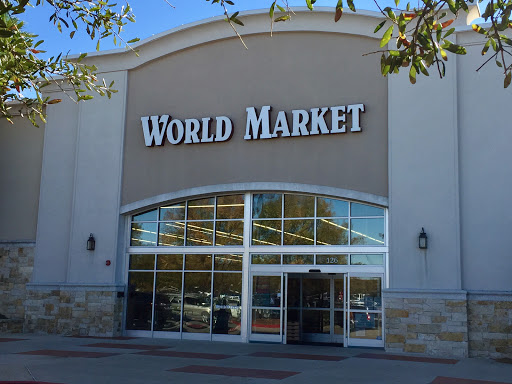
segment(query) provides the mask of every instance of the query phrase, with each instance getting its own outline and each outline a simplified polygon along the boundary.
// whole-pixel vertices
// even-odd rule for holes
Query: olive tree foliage
[[[13,113],[19,112],[37,126],[37,117],[44,122],[44,105],[57,103],[62,100],[42,96],[43,88],[50,85],[58,87],[76,102],[92,99],[94,93],[109,97],[116,91],[113,83],[108,84],[103,80],[98,80],[96,66],[84,64],[85,53],[75,60],[67,60],[63,53],[45,60],[41,58],[43,40],[38,40],[38,36],[25,30],[22,18],[27,7],[51,6],[52,13],[48,23],[72,39],[77,31],[84,31],[92,40],[96,40],[98,51],[101,39],[112,38],[115,44],[130,46],[136,39],[125,42],[120,35],[128,22],[135,22],[135,17],[129,4],[123,0],[121,5],[110,0],[85,1],[81,0],[0,0],[0,116],[11,121]],[[450,54],[466,55],[466,48],[449,41],[455,30],[451,25],[456,18],[469,12],[468,6],[483,0],[419,0],[413,5],[395,0],[394,7],[382,7],[378,0],[373,0],[385,19],[375,27],[375,33],[379,33],[381,50],[372,53],[381,55],[381,71],[384,76],[404,70],[408,70],[410,82],[415,84],[417,75],[429,76],[429,71],[435,71],[442,78],[445,74],[445,62]],[[489,0],[482,17],[487,23],[483,26],[473,25],[473,30],[484,39],[482,54],[489,56],[479,69],[493,60],[504,75],[504,88],[510,86],[512,71],[512,41],[509,37],[512,27],[510,17],[512,9],[512,0]],[[269,1],[269,30],[271,34],[275,23],[288,22],[293,18],[294,13],[287,0]],[[236,0],[205,0],[211,4],[221,7],[227,22],[245,46],[238,29],[243,27],[243,23],[239,18],[239,12],[231,12],[230,8],[236,8]],[[333,0],[333,21],[341,21],[344,10],[344,0]],[[355,13],[355,0],[346,0],[346,7]],[[316,0],[304,0],[307,7],[312,11]],[[14,112],[11,106],[21,104],[25,107]],[[162,0],[171,6],[170,0]]]
[[[44,51],[40,48],[43,41],[36,35],[26,31],[22,20],[23,14],[29,6],[39,7],[43,5],[53,7],[49,23],[62,32],[68,33],[71,40],[77,31],[85,31],[91,39],[96,40],[98,50],[102,39],[113,38],[115,44],[128,44],[138,39],[125,43],[120,35],[125,24],[136,20],[128,3],[118,5],[108,0],[89,1],[75,0],[32,0],[0,0],[0,116],[12,122],[13,113],[20,113],[37,126],[38,118],[45,122],[44,105],[57,103],[62,100],[42,96],[43,89],[51,84],[59,87],[75,102],[94,98],[90,92],[109,97],[116,91],[111,83],[106,85],[105,80],[99,81],[96,74],[97,67],[83,63],[85,53],[75,60],[66,60],[63,54],[44,59],[40,57]],[[13,111],[11,106],[20,104],[24,106]]]

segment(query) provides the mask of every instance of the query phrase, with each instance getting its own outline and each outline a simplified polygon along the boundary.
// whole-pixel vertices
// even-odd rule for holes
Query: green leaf
[[[416,82],[416,73],[417,73],[416,69],[414,65],[411,65],[411,67],[409,73],[409,79],[412,84],[415,84]]]
[[[130,44],[140,41],[140,38],[135,38],[130,40],[126,43],[129,44]]]
[[[463,55],[467,54],[466,48],[462,46],[455,44],[454,44],[450,42],[446,42],[442,47],[443,48],[450,52],[461,55]]]
[[[505,77],[504,82],[504,88],[506,88],[511,84],[512,76],[512,71],[509,70]]]
[[[386,20],[383,21],[375,28],[374,33],[378,32],[384,25],[386,22]]]
[[[313,9],[312,1],[310,0],[306,0],[307,7],[312,11]]]
[[[390,40],[394,29],[394,25],[391,25],[384,34],[381,40],[380,45],[381,48],[387,45]]]
[[[269,15],[270,19],[273,19],[274,17],[274,12],[276,4],[276,1],[274,1],[270,7],[269,11]]]
[[[287,15],[279,17],[275,19],[274,18],[274,22],[280,22],[285,21],[290,19],[291,17],[290,15]]]

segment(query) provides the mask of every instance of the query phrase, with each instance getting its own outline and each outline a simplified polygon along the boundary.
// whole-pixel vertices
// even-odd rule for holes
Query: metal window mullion
[[[185,254],[182,254],[182,272],[181,270],[182,275],[182,279],[181,300],[181,306],[180,327],[180,339],[182,339],[183,333],[183,327],[184,307],[184,303],[185,275]]]
[[[153,283],[152,302],[152,307],[151,326],[151,336],[153,339],[154,335],[154,320],[155,308],[155,304],[156,292],[155,294],[156,288],[156,270],[157,256],[158,255],[154,254],[154,266],[153,271],[154,279]]]
[[[252,197],[251,193],[246,193],[244,197],[244,218],[243,225],[244,229],[243,234],[243,248],[242,271],[242,283],[241,312],[241,336],[243,341],[248,341],[250,336],[251,307],[250,298],[251,291],[250,260],[250,247],[252,236]]]
[[[215,256],[216,255],[212,254],[212,265],[210,273],[211,273],[211,291],[210,298],[211,296],[210,311],[210,341],[212,340],[213,330],[213,312],[214,292],[214,262]]]
[[[218,196],[214,197],[214,207],[213,224],[213,228],[212,245],[215,246],[216,244],[216,231],[217,213],[217,202]]]

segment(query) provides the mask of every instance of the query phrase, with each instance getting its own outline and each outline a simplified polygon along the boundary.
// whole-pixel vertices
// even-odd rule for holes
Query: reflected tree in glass
[[[311,196],[302,195],[284,194],[284,218],[303,218],[314,217],[315,201],[315,197]]]
[[[253,218],[282,218],[282,194],[253,194]]]
[[[153,297],[153,290],[154,272],[130,272],[128,276],[128,293],[127,304],[126,325],[126,329],[133,330],[151,330],[152,309]]]

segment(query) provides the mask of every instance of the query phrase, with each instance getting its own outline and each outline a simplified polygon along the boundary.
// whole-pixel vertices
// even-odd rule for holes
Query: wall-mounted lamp
[[[419,235],[419,248],[422,249],[427,249],[428,247],[428,238],[426,233],[425,232],[423,226],[420,234]]]
[[[95,250],[95,239],[92,233],[91,233],[87,241],[87,249],[88,251],[92,251]]]

